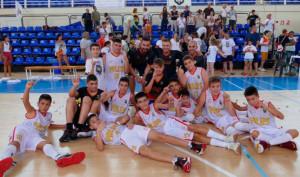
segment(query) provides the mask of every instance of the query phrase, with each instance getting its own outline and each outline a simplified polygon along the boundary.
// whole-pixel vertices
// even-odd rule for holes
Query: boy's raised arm
[[[35,116],[35,110],[32,106],[29,101],[29,94],[30,90],[38,81],[39,80],[34,81],[36,82],[30,81],[27,82],[23,96],[23,104],[25,108],[27,113],[27,117],[31,117],[30,118]]]

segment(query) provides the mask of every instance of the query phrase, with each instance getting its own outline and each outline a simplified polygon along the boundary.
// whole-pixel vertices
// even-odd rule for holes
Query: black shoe
[[[85,127],[83,128],[82,129],[78,131],[77,136],[78,138],[85,137],[91,137],[92,135],[92,131],[89,129],[91,128]]]
[[[192,142],[191,144],[192,146],[190,149],[196,152],[201,155],[202,154],[203,154],[205,150],[207,145],[205,143],[203,144],[204,143],[198,144]]]
[[[174,168],[176,171],[178,166],[182,168],[185,173],[189,173],[190,171],[191,166],[191,162],[190,157],[185,158],[177,157],[177,162],[175,162],[175,166]]]
[[[70,137],[72,130],[70,130],[66,129],[65,131],[64,129],[64,132],[62,136],[59,140],[61,142],[69,142],[70,141]]]
[[[78,138],[77,133],[78,135],[78,129],[76,128],[77,129],[73,129],[71,132],[69,137],[71,142],[76,141]]]

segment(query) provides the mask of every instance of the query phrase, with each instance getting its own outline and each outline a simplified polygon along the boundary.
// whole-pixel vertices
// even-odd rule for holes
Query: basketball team
[[[66,128],[59,141],[63,143],[72,142],[81,137],[92,137],[96,147],[99,151],[103,151],[106,145],[124,145],[136,153],[154,160],[165,162],[173,164],[175,168],[180,167],[184,172],[189,173],[191,166],[191,157],[170,156],[150,148],[151,140],[183,147],[202,155],[208,145],[226,148],[237,154],[241,154],[241,146],[237,139],[240,134],[248,133],[256,152],[261,153],[271,146],[278,146],[296,151],[298,147],[294,140],[299,134],[296,129],[277,128],[275,118],[284,119],[284,115],[268,100],[263,100],[254,86],[247,87],[243,93],[248,103],[242,106],[232,101],[229,94],[222,89],[221,79],[217,76],[208,77],[207,73],[204,68],[196,66],[196,62],[192,55],[185,55],[181,61],[177,61],[175,54],[166,54],[161,50],[162,58],[151,59],[151,53],[146,48],[150,46],[150,40],[145,38],[141,43],[141,48],[132,56],[121,53],[121,42],[118,38],[113,41],[111,52],[99,58],[101,52],[99,44],[93,43],[90,48],[93,58],[88,60],[86,64],[86,86],[79,88],[81,78],[72,78],[73,85],[69,92],[69,96],[66,102]],[[24,122],[14,127],[9,135],[9,143],[3,153],[0,163],[0,176],[16,164],[13,157],[28,150],[42,150],[45,155],[54,159],[58,167],[79,164],[85,159],[85,152],[79,152],[72,154],[60,154],[49,141],[45,138],[47,130],[51,123],[52,114],[48,111],[53,100],[49,94],[40,95],[36,110],[29,101],[29,94],[31,89],[38,81],[27,81],[22,101],[26,112]],[[141,92],[135,94],[135,80],[142,85]],[[211,124],[216,127],[217,131],[212,130],[202,124]],[[129,114],[130,108],[136,111],[132,118]],[[130,62],[134,58],[137,63]]]

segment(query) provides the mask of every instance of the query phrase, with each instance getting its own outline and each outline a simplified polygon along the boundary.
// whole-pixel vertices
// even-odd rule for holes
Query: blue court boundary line
[[[242,151],[245,155],[251,162],[252,164],[262,176],[263,177],[268,177],[268,176],[263,170],[252,157],[247,151],[245,147],[243,146],[241,146],[241,149]]]

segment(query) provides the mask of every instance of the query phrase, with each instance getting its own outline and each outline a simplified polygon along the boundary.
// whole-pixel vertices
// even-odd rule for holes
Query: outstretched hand
[[[26,89],[31,89],[39,80],[34,81],[36,82],[32,81],[28,81],[26,85]]]
[[[72,79],[73,86],[74,86],[78,87],[80,84],[80,78],[78,77],[76,77]]]
[[[225,100],[226,101],[230,101],[230,95],[223,90],[223,96]]]

